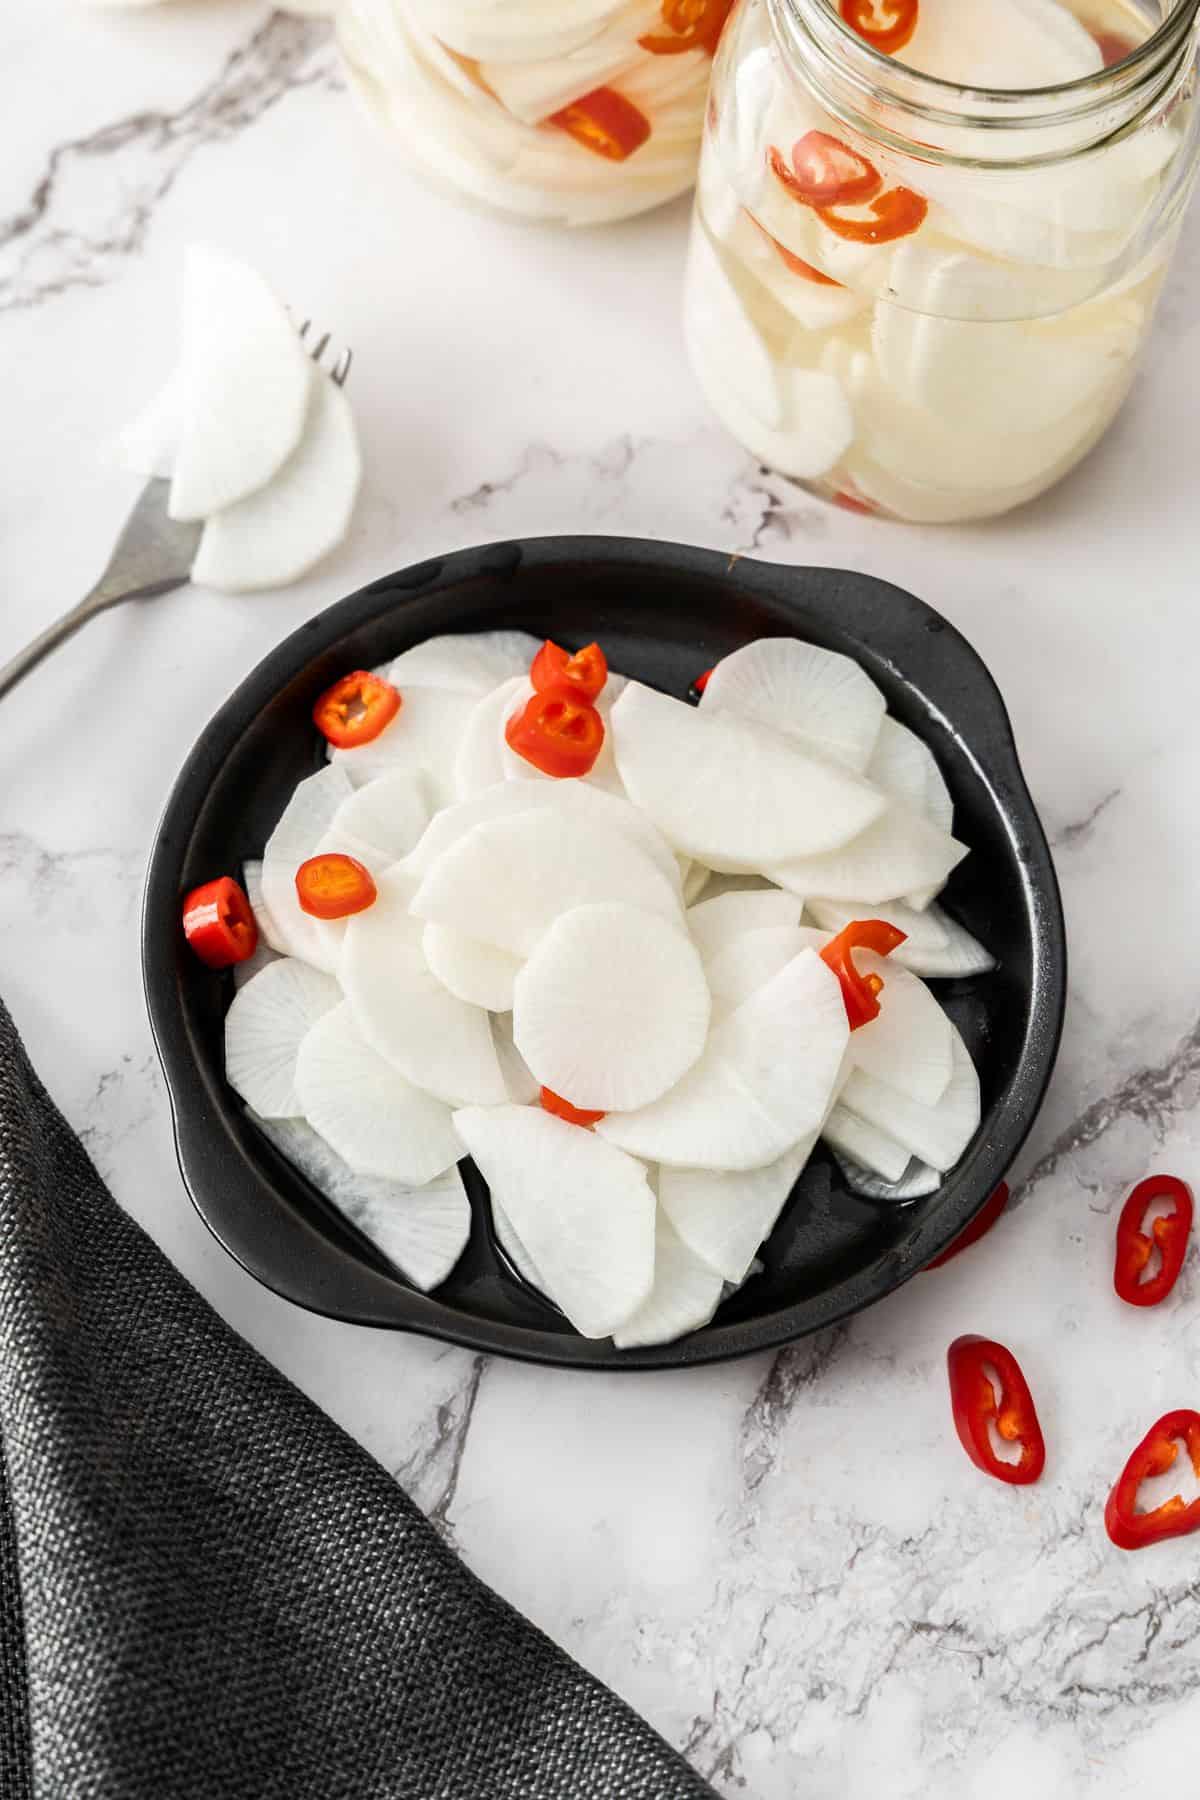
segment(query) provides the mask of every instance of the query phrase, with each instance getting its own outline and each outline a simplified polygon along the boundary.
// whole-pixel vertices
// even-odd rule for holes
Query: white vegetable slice
[[[341,991],[333,979],[295,958],[281,958],[268,965],[236,993],[225,1019],[225,1067],[228,1081],[254,1111],[265,1118],[290,1118],[305,1112],[294,1085],[299,1047],[313,1025],[341,1002]]]
[[[900,801],[914,811],[924,812],[928,764],[933,761],[932,754],[917,735],[894,719],[886,716],[881,723],[877,740],[866,770],[869,779],[884,790],[892,798]]]
[[[713,371],[757,424],[776,430],[783,422],[784,403],[775,364],[704,231],[692,232],[685,289],[684,326],[686,339],[694,359]]]
[[[941,949],[926,948],[912,949],[906,944],[899,949],[908,953],[901,958],[905,966],[925,978],[961,979],[989,972],[996,967],[996,960],[988,950],[952,917],[935,905],[931,905],[923,916],[933,918],[947,933],[947,944]]]
[[[851,1157],[886,1181],[895,1182],[902,1178],[911,1160],[909,1151],[893,1137],[860,1117],[843,1104],[833,1106],[822,1128],[821,1137],[833,1149]]]
[[[299,444],[268,484],[208,517],[192,569],[193,582],[229,593],[281,587],[302,577],[342,542],[348,531],[361,483],[362,464],[352,412],[343,389],[314,367],[308,416]]]
[[[172,476],[183,426],[187,390],[187,373],[181,363],[174,369],[164,385],[141,412],[120,434],[116,443],[117,457],[123,466],[146,477],[168,479]]]
[[[722,1300],[723,1278],[699,1259],[684,1245],[660,1206],[656,1221],[654,1279],[650,1294],[633,1315],[612,1334],[615,1346],[620,1349],[668,1343],[709,1323]]]
[[[714,710],[699,710],[631,681],[610,715],[617,765],[631,799],[645,810],[674,847],[715,867],[760,869],[783,859],[833,851],[865,831],[884,809],[884,795],[849,772],[812,758],[787,739],[748,720]]]
[[[411,907],[417,917],[456,927],[459,931],[526,957],[558,916],[582,905],[621,901],[678,922],[682,917],[678,890],[632,839],[570,813],[538,809],[479,825],[437,859],[418,889]]]
[[[968,852],[967,847],[933,826],[920,815],[894,802],[852,841],[820,855],[800,855],[784,860],[770,860],[764,872],[780,885],[805,896],[816,895],[876,906],[920,888],[942,883]]]
[[[295,1119],[284,1121],[259,1121],[261,1130],[331,1204],[343,1213],[401,1275],[424,1292],[439,1286],[449,1275],[470,1238],[471,1207],[457,1166],[420,1188],[355,1173],[305,1120]]]
[[[784,890],[764,887],[760,889],[733,890],[698,903],[688,909],[686,921],[694,942],[706,962],[748,933],[799,924],[803,902]]]
[[[455,1126],[537,1272],[543,1289],[584,1337],[606,1338],[629,1319],[650,1293],[654,1275],[656,1202],[643,1165],[593,1134],[536,1108],[506,1105],[490,1109],[472,1108],[455,1113]]]
[[[425,926],[422,941],[425,956],[431,970],[449,991],[468,1003],[496,1012],[509,1012],[513,1007],[514,983],[522,965],[519,959],[506,950],[470,937],[452,927],[430,923]]]
[[[897,900],[871,905],[871,916],[884,919],[906,933],[906,941],[890,954],[889,960],[925,978],[965,976],[987,972],[995,967],[995,960],[977,940],[937,905],[920,912]],[[806,913],[829,931],[836,932],[863,914],[863,907],[847,901],[811,898],[806,901]]]
[[[730,712],[756,721],[790,737],[815,754],[829,758],[859,774],[867,770],[885,715],[885,698],[859,664],[847,656],[795,638],[758,638],[715,664],[701,700],[701,708]]]
[[[540,1085],[532,1075],[516,1047],[513,1036],[511,1011],[494,1014],[491,1021],[493,1039],[509,1100],[518,1105],[540,1103]]]
[[[579,1108],[609,1111],[629,1111],[658,1099],[697,1061],[705,1046],[712,1006],[699,952],[675,924],[629,905],[583,905],[561,915],[549,928],[514,981],[514,1039],[535,1078]]]
[[[496,1238],[505,1255],[522,1278],[531,1286],[540,1291],[544,1291],[540,1276],[529,1255],[503,1210],[492,1195],[490,1202]]]
[[[352,792],[337,810],[330,835],[357,844],[366,854],[360,857],[374,871],[408,855],[425,831],[430,815],[428,788],[421,770],[394,770]]]
[[[834,1149],[834,1155],[850,1190],[866,1198],[900,1203],[923,1197],[934,1192],[941,1186],[943,1178],[940,1173],[915,1159],[911,1160],[904,1174],[898,1182],[888,1182],[850,1157]]]
[[[317,922],[300,909],[294,881],[298,867],[315,853],[331,827],[339,809],[352,790],[349,779],[341,768],[332,765],[299,783],[265,846],[262,875],[262,895],[278,939],[274,947],[334,973],[336,958],[332,938],[316,929]]]
[[[633,1153],[668,1166],[736,1170],[757,1168],[780,1157],[820,1128],[841,1074],[849,1031],[840,986],[834,974],[808,949],[712,1030],[704,1055],[676,1087],[655,1104],[630,1112],[610,1114],[596,1125],[596,1132]]]
[[[526,688],[526,676],[518,675],[501,684],[477,701],[463,728],[454,769],[455,792],[461,801],[496,785],[505,783],[502,731],[516,695]]]
[[[186,395],[184,423],[176,457],[169,506],[171,517],[182,520],[206,519],[268,484],[299,444],[309,404],[312,366],[282,304],[255,270],[214,246],[192,245],[186,258],[182,319],[182,358]]]
[[[867,951],[855,952],[855,965],[864,976],[875,976],[884,984],[878,996],[880,1008],[878,1016],[851,1033],[849,1053],[854,1065],[923,1106],[935,1106],[947,1091],[953,1071],[953,1027],[932,993],[917,976],[900,966],[893,966],[892,956],[882,957]]]
[[[360,1032],[349,1006],[342,1003],[312,1026],[301,1044],[296,1065],[296,1091],[306,1118],[356,1174],[421,1186],[457,1163],[462,1154],[447,1105],[408,1082],[369,1045]]]
[[[371,743],[352,749],[332,749],[331,760],[343,768],[356,787],[397,769],[426,771],[434,803],[447,806],[455,802],[454,772],[460,744],[474,704],[470,696],[435,688],[413,687],[403,694],[401,709],[393,721]]]
[[[789,925],[748,932],[718,952],[705,966],[712,997],[714,1023],[724,1018],[776,975],[804,948],[823,949],[829,934],[812,928]]]
[[[243,864],[243,884],[260,932],[260,941],[264,940],[271,949],[281,955],[287,955],[283,935],[273,918],[263,895],[263,864],[261,860],[249,860]]]
[[[396,657],[389,668],[388,679],[402,691],[408,686],[429,686],[458,692],[479,699],[491,694],[499,685],[527,675],[532,661],[542,644],[530,634],[515,630],[473,634],[435,636],[418,643]]]
[[[494,1046],[487,1013],[452,995],[429,969],[422,947],[423,925],[408,912],[414,883],[398,865],[379,878],[376,904],[348,921],[339,972],[346,995],[365,1040],[411,1082],[449,1102],[471,1101],[490,1106],[506,1099],[507,1091]]]
[[[852,1071],[841,1092],[843,1105],[905,1146],[911,1154],[944,1173],[959,1160],[978,1127],[981,1115],[980,1083],[971,1057],[956,1030],[951,1026],[954,1064],[950,1085],[936,1107],[923,1107],[859,1069]]]
[[[699,1168],[662,1168],[659,1177],[659,1203],[687,1248],[729,1283],[740,1284],[750,1270],[759,1246],[769,1236],[812,1150],[815,1139],[809,1137],[769,1165],[732,1174]]]

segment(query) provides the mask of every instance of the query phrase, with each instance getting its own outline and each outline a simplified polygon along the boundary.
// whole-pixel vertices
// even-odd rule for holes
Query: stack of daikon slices
[[[921,977],[984,973],[992,958],[934,899],[966,849],[951,836],[952,804],[932,753],[887,711],[881,694],[855,661],[794,639],[757,640],[717,664],[698,708],[612,674],[598,702],[606,727],[605,750],[587,779],[546,778],[509,750],[503,727],[525,702],[536,639],[506,632],[426,640],[381,670],[403,695],[398,717],[368,746],[331,752],[326,768],[300,782],[246,882],[268,950],[246,969],[227,1018],[227,1076],[278,1144],[414,1284],[429,1289],[447,1276],[469,1236],[469,1207],[455,1164],[469,1152],[489,1184],[495,1233],[514,1267],[585,1335],[629,1346],[664,1342],[707,1323],[727,1290],[744,1280],[818,1139],[830,1145],[860,1192],[900,1199],[929,1191],[962,1154],[980,1122],[979,1082],[964,1042]],[[889,959],[858,952],[860,970],[883,980],[880,1016],[851,1034],[840,981],[818,954],[836,930],[861,917],[885,917],[907,934]],[[350,919],[324,923],[300,911],[293,877],[302,860],[330,850],[354,855],[376,878],[376,902]],[[597,1118],[580,1125],[541,1105],[542,1089]]]

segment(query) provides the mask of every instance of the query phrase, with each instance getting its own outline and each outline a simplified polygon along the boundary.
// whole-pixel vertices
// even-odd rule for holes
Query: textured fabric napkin
[[[713,1793],[649,1727],[464,1569],[385,1471],[224,1325],[112,1199],[30,1067],[8,1012],[0,1008],[0,1800],[470,1800],[679,1800]]]

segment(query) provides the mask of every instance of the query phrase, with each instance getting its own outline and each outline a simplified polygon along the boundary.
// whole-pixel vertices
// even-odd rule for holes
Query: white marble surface
[[[1167,1406],[1200,1404],[1200,1283],[1195,1256],[1165,1307],[1137,1316],[1109,1292],[1112,1217],[1129,1182],[1155,1165],[1200,1178],[1200,989],[1194,933],[1200,896],[1196,420],[1200,413],[1200,216],[1187,232],[1147,367],[1120,425],[1079,474],[1030,510],[980,529],[906,529],[842,515],[761,474],[710,421],[685,370],[675,319],[685,207],[589,236],[549,235],[455,212],[398,173],[345,99],[325,27],[228,0],[105,15],[58,0],[8,0],[0,13],[0,659],[79,594],[97,573],[130,489],[98,451],[169,365],[181,247],[204,235],[241,250],[358,354],[353,390],[369,463],[365,498],[347,549],[302,588],[246,601],[190,591],[101,620],[4,705],[0,749],[0,986],[46,1079],[123,1202],[217,1307],[405,1481],[474,1568],[641,1709],[725,1792],[767,1800],[1129,1799],[1192,1788],[1200,1717],[1200,1538],[1125,1557],[1104,1538],[1102,1499],[1128,1448]],[[840,1329],[774,1357],[681,1376],[570,1378],[304,1316],[253,1285],[210,1239],[184,1196],[139,991],[137,911],[145,850],[177,764],[229,688],[295,623],[363,580],[437,550],[512,533],[629,531],[880,572],[928,597],[974,640],[1006,690],[1029,774],[1057,844],[1074,950],[1070,1018],[1058,1078],[1026,1159],[1019,1202],[985,1246]],[[999,1335],[1017,1350],[1037,1392],[1051,1450],[1045,1479],[1024,1494],[985,1481],[953,1440],[942,1363],[946,1342],[964,1329]]]

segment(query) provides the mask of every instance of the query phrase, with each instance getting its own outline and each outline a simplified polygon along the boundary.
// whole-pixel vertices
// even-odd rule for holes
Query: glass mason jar
[[[732,0],[339,0],[338,33],[355,88],[412,166],[443,188],[501,212],[571,224],[602,222],[638,213],[687,191],[694,181],[712,58]]]
[[[730,431],[761,461],[847,506],[903,520],[944,523],[998,514],[1044,491],[1084,456],[1111,423],[1128,389],[1193,183],[1197,154],[1194,29],[1198,0],[1166,0],[1153,22],[1129,0],[1075,0],[1080,17],[1051,0],[850,0],[739,0],[719,48],[705,133],[685,294],[685,328],[691,362],[709,403]],[[996,87],[967,89],[936,73],[961,61],[964,30],[969,52]],[[880,43],[907,26],[913,41],[890,55],[858,34],[870,30]]]

